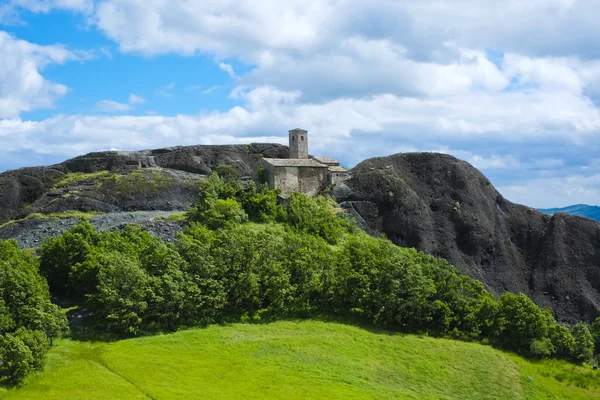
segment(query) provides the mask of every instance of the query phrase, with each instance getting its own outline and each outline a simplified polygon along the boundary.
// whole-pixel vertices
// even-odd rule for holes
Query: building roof
[[[340,163],[336,160],[330,157],[314,157],[315,160],[323,164],[334,166],[340,165],[338,164]]]
[[[330,172],[349,172],[346,169],[340,166],[330,166],[329,169]]]
[[[323,168],[327,168],[328,166],[320,163],[312,159],[290,159],[268,158],[261,158],[266,162],[276,167],[310,167]]]

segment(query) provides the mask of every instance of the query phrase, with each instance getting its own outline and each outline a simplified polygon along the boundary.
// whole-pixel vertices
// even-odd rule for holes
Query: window
[[[301,135],[301,140],[304,141],[304,137],[302,136]]]
[[[292,141],[295,141],[295,137],[293,135],[292,137]]]

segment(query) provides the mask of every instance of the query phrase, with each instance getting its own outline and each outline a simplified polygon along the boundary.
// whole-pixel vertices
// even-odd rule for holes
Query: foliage
[[[500,299],[498,311],[497,324],[497,334],[499,343],[505,347],[509,348],[513,348],[520,352],[524,353],[531,348],[532,343],[547,337],[547,325],[544,313],[533,302],[533,301],[523,294],[516,295],[511,293],[504,293]]]
[[[590,332],[594,341],[595,349],[595,353],[600,353],[600,317],[599,317],[595,319],[595,320],[590,326]]]
[[[66,318],[55,305],[51,303],[47,283],[38,273],[38,260],[28,251],[19,250],[16,241],[0,241],[0,384],[19,384],[28,373],[43,366],[45,355],[54,338],[59,336],[66,331]]]
[[[40,273],[47,278],[50,288],[53,293],[62,293],[69,295],[73,290],[69,277],[72,268],[75,264],[83,262],[93,246],[97,245],[98,235],[93,227],[88,221],[82,221],[76,225],[69,231],[65,232],[56,238],[51,238],[45,241],[39,249],[40,259]]]
[[[594,342],[588,326],[584,323],[581,322],[574,325],[572,329],[572,334],[574,341],[572,349],[572,356],[576,359],[582,361],[588,361],[592,358],[594,350]]]

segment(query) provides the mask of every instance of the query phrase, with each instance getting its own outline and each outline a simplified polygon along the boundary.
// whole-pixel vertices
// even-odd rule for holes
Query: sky
[[[350,168],[366,158],[415,151],[445,152],[466,161],[482,171],[508,200],[534,207],[559,207],[580,203],[600,205],[600,25],[597,21],[597,0],[285,0],[0,0],[0,171],[28,166],[47,165],[93,151],[146,149],[180,145],[273,142],[287,144],[287,131],[296,127],[309,130],[311,154],[333,156]]]

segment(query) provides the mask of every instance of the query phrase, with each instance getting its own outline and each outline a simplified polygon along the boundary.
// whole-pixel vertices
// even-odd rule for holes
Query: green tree
[[[16,242],[12,241],[0,241],[0,383],[11,384],[19,384],[28,373],[43,366],[46,353],[52,338],[58,336],[66,330],[66,318],[56,305],[51,303],[47,284],[38,271],[38,260],[28,251],[20,250]]]
[[[72,295],[73,291],[69,284],[69,275],[73,266],[78,263],[83,262],[93,246],[97,244],[99,240],[99,235],[90,223],[86,221],[82,221],[69,230],[56,238],[46,240],[39,249],[40,259],[40,272],[47,280],[53,293],[62,293],[68,295]]]
[[[586,323],[579,322],[573,326],[572,331],[574,342],[572,349],[572,357],[580,361],[588,361],[592,358],[594,349],[594,342],[592,336],[588,327]]]
[[[594,341],[595,347],[595,353],[600,353],[600,317],[597,317],[594,322],[590,325],[590,332],[592,335]]]
[[[517,295],[510,293],[506,293],[501,296],[499,305],[497,322],[498,326],[498,340],[501,345],[507,348],[516,350],[522,353],[527,353],[531,348],[532,343],[537,340],[541,340],[547,337],[547,325],[545,315],[533,301],[525,295],[521,293]]]

